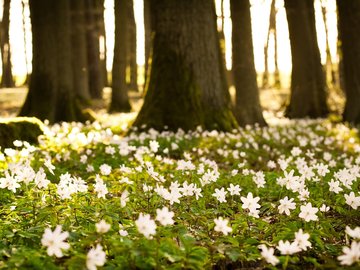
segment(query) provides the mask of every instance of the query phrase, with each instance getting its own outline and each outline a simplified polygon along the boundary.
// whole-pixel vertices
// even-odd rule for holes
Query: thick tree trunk
[[[85,10],[85,0],[77,0],[75,1],[71,1],[72,21],[72,31],[71,35],[72,41],[72,66],[74,74],[73,75],[73,81],[76,98],[81,102],[86,104],[89,103],[91,98],[89,90],[88,62],[87,59],[86,33]]]
[[[232,28],[232,40],[233,70],[236,92],[236,104],[234,110],[234,114],[239,124],[243,126],[249,124],[259,123],[261,125],[266,125],[265,121],[263,117],[259,97],[259,93],[254,62],[254,58],[251,26],[250,5],[249,0],[230,0],[231,14],[233,27]]]
[[[114,7],[115,11],[115,36],[114,55],[112,73],[112,97],[109,112],[127,112],[131,110],[127,91],[126,78],[126,74],[127,34],[127,10],[127,0],[117,0]]]
[[[138,91],[137,76],[137,72],[136,51],[136,26],[134,14],[133,0],[128,0],[127,3],[128,14],[127,12],[128,19],[127,24],[128,30],[127,28],[128,34],[128,54],[127,52],[128,58],[128,64],[130,73],[129,79],[130,77],[129,85],[129,89],[133,90]]]
[[[143,1],[144,5],[144,29],[145,35],[144,39],[145,43],[145,56],[144,85],[144,89],[147,89],[146,85],[148,81],[149,73],[150,73],[149,66],[152,39],[151,36],[151,26],[150,7],[150,0],[145,0]]]
[[[15,83],[12,74],[11,51],[9,39],[10,12],[10,0],[3,0],[3,18],[1,24],[1,29],[0,42],[2,61],[2,68],[1,87],[14,87]]]
[[[70,16],[70,0],[57,0],[55,3],[47,0],[29,0],[32,26],[33,42],[33,70],[30,82],[28,94],[25,103],[22,108],[20,114],[26,116],[36,116],[42,120],[47,119],[51,122],[70,121],[85,121],[80,108],[74,97],[71,57]]]
[[[360,1],[340,0],[342,1],[337,0],[339,27],[339,32],[341,44],[343,70],[344,88],[346,96],[346,102],[343,117],[344,120],[355,124],[360,124],[360,45],[360,35],[359,31],[360,23]]]
[[[148,128],[152,127],[160,130],[166,128],[173,130],[180,128],[187,130],[195,129],[198,125],[208,129],[230,130],[237,126],[230,108],[230,96],[226,87],[224,70],[221,64],[221,56],[218,36],[217,34],[215,8],[212,0],[191,0],[187,1],[165,0],[151,0],[152,28],[154,32],[153,54],[149,84],[143,106],[134,124],[140,127],[146,124]]]
[[[308,117],[312,118],[323,117],[327,115],[328,111],[326,100],[326,87],[325,78],[321,63],[320,54],[317,42],[315,22],[314,4],[312,0],[285,0],[285,5],[289,29],[290,42],[291,46],[292,58],[291,94],[290,103],[286,110],[286,115],[291,118],[299,118]]]
[[[87,31],[86,35],[87,41],[87,59],[88,63],[89,83],[89,89],[91,97],[97,99],[102,99],[103,82],[102,75],[103,73],[101,67],[100,58],[99,35],[97,30],[96,19],[96,0],[86,0],[86,15]]]

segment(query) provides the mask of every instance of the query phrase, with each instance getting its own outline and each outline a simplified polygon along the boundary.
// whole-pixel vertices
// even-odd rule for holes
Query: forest
[[[0,0],[0,45],[1,61],[0,106],[0,269],[310,269],[360,269],[360,134],[360,35],[360,0],[4,0]]]

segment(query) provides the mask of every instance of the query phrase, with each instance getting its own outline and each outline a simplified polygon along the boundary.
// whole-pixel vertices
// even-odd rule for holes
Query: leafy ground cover
[[[13,148],[1,149],[0,160],[0,269],[7,269],[121,269],[336,269],[340,268],[360,269],[360,200],[359,187],[360,167],[360,145],[357,130],[326,120],[305,120],[291,121],[283,120],[266,128],[250,127],[227,133],[198,130],[186,133],[180,130],[176,132],[151,130],[147,132],[131,131],[125,136],[125,129],[98,123],[83,125],[78,123],[47,126],[45,134],[39,138],[40,145],[35,147],[26,142],[15,141]]]

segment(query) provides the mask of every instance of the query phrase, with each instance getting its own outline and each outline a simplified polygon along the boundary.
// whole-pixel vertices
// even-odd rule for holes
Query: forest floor
[[[18,87],[16,88],[6,88],[0,89],[0,118],[7,118],[16,116],[25,100],[28,88],[24,87]],[[265,111],[271,112],[274,115],[281,116],[289,95],[288,89],[261,89],[260,92],[261,103]],[[111,96],[111,89],[108,87],[104,89],[103,100],[94,100],[91,109],[93,109],[98,116],[106,115],[107,109],[109,105]],[[143,101],[142,93],[133,91],[129,91],[129,94],[134,114],[140,110]],[[234,95],[234,90],[231,86],[230,91],[233,97]]]

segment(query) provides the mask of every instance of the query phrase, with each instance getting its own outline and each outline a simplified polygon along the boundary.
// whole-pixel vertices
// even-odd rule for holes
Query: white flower
[[[335,179],[330,179],[332,180],[328,183],[329,185],[329,191],[333,192],[337,194],[341,191],[343,190],[340,186],[340,182],[338,181],[333,180]]]
[[[123,193],[122,193],[120,197],[120,201],[121,207],[125,207],[127,202],[129,201],[129,192],[125,189]]]
[[[281,253],[283,255],[291,255],[295,253],[300,252],[301,250],[297,244],[296,242],[289,243],[291,242],[287,241],[280,240],[278,244],[277,248]]]
[[[231,197],[232,196],[237,195],[240,195],[241,187],[240,189],[239,185],[235,185],[235,186],[231,183],[229,188],[226,189],[230,192]]]
[[[216,197],[216,198],[220,203],[222,202],[226,202],[226,198],[225,197],[227,193],[224,189],[224,187],[220,188],[222,189],[215,189],[215,193],[212,194],[212,196]]]
[[[192,183],[188,185],[187,181],[185,181],[182,188],[180,188],[180,192],[181,191],[183,196],[192,196],[194,193],[194,184]]]
[[[311,247],[311,243],[307,240],[311,237],[310,236],[308,233],[303,233],[303,230],[301,229],[299,229],[299,231],[295,233],[295,238],[294,242],[296,242],[298,246],[301,250],[307,250],[308,247]]]
[[[159,143],[157,141],[153,140],[149,142],[149,146],[151,151],[154,153],[156,153],[158,151],[159,147]]]
[[[169,210],[167,207],[163,207],[162,209],[156,209],[157,217],[156,215],[156,220],[160,222],[160,224],[164,225],[164,226],[168,225],[172,225],[174,222],[173,218],[174,216],[174,212],[170,211]]]
[[[349,236],[358,240],[360,240],[360,227],[356,227],[353,229],[352,229],[348,226],[346,226],[346,230],[345,231]]]
[[[50,159],[47,159],[44,163],[44,167],[45,165],[48,169],[50,173],[54,175],[54,171],[53,171],[55,168],[54,164],[53,166]]]
[[[339,259],[341,265],[351,265],[354,263],[359,261],[360,259],[360,242],[353,241],[350,248],[348,247],[343,247],[343,255],[339,256],[338,257],[338,261]]]
[[[261,251],[261,255],[266,261],[274,266],[279,263],[279,259],[275,256],[274,255],[274,248],[268,248],[263,244],[258,247],[263,251]]]
[[[299,217],[304,219],[307,223],[308,222],[311,220],[315,221],[319,219],[318,218],[316,214],[318,212],[318,208],[312,207],[312,205],[311,203],[307,203],[307,204],[300,207],[301,213],[300,211]]]
[[[247,197],[241,197],[241,201],[243,202],[242,208],[245,209],[249,209],[251,211],[252,209],[256,209],[260,208],[260,204],[259,206],[258,202],[260,199],[261,198],[257,197],[254,198],[252,193],[250,191],[247,195]]]
[[[102,266],[105,264],[106,260],[106,254],[103,250],[103,247],[99,244],[98,243],[95,249],[93,248],[90,249],[87,255],[86,264],[87,269],[92,270],[96,270],[97,268],[97,266]]]
[[[97,233],[101,233],[101,234],[105,233],[109,231],[111,227],[111,225],[107,223],[106,222],[105,220],[101,220],[101,221],[95,224]]]
[[[330,207],[324,204],[323,203],[319,210],[322,212],[324,212],[324,213],[329,211],[330,209]]]
[[[96,175],[94,189],[95,192],[97,192],[97,197],[100,198],[104,198],[105,200],[105,195],[108,194],[108,190],[106,185],[103,181],[99,175]]]
[[[349,194],[345,194],[344,196],[346,201],[346,205],[347,204],[353,208],[353,209],[357,209],[360,205],[360,196],[355,196],[355,194],[356,193],[352,192]]]
[[[136,225],[139,232],[145,236],[146,238],[150,238],[151,236],[156,234],[156,226],[157,228],[155,221],[151,219],[149,214],[146,214],[140,213],[138,218],[135,222]]]
[[[224,218],[220,217],[216,219],[214,219],[215,225],[214,230],[218,232],[222,232],[224,235],[228,235],[228,233],[232,232],[232,228],[228,226],[228,222],[230,222],[226,219],[222,219]]]
[[[99,168],[100,169],[100,173],[103,175],[108,176],[106,175],[110,175],[112,169],[111,166],[110,166],[106,164],[102,164]]]
[[[61,232],[62,228],[62,226],[61,225],[57,225],[54,231],[50,231],[52,230],[50,228],[46,228],[41,240],[42,245],[46,247],[47,247],[47,254],[50,256],[54,255],[57,257],[61,257],[63,256],[62,249],[66,250],[70,248],[70,245],[64,241],[68,238],[69,234],[68,232]]]
[[[290,215],[290,210],[292,210],[296,208],[296,203],[292,201],[295,199],[291,198],[289,201],[288,196],[286,196],[286,197],[280,200],[280,206],[279,204],[278,209],[280,214],[285,213],[286,215]]]

